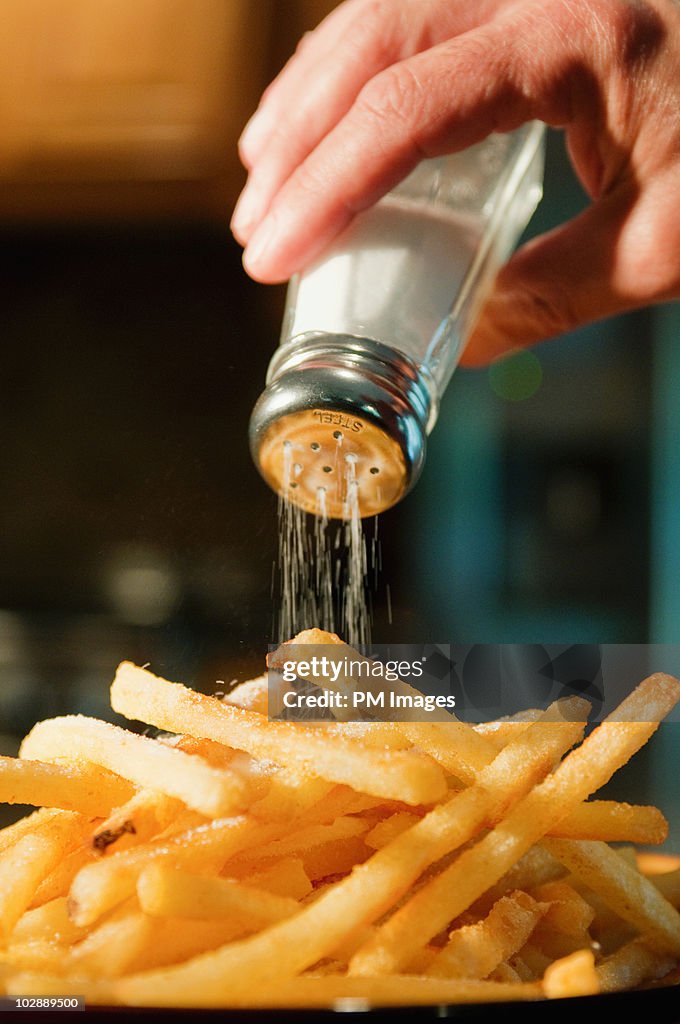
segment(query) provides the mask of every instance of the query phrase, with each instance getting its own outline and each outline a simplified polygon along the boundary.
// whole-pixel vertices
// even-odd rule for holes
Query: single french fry
[[[57,808],[92,815],[104,816],[114,807],[128,800],[134,791],[129,782],[95,765],[86,763],[53,764],[36,760],[27,760],[20,758],[0,757],[0,802],[11,804],[27,804],[40,807]]]
[[[78,845],[60,859],[55,868],[43,878],[35,893],[30,905],[32,909],[37,908],[59,897],[66,897],[73,881],[77,874],[84,866],[93,862],[96,856],[90,841],[90,837],[86,835]]]
[[[154,790],[141,790],[119,807],[94,829],[91,845],[98,854],[111,853],[114,846],[116,851],[146,841],[171,824],[184,805],[181,801]]]
[[[188,992],[180,993],[178,1002],[165,990],[156,988],[156,981],[151,972],[145,975],[130,976],[115,983],[113,989],[116,1000],[128,1005],[219,1007],[288,1008],[329,1007],[341,1010],[357,1006],[393,1006],[529,1000],[542,998],[541,985],[532,983],[508,984],[498,982],[438,979],[408,975],[357,979],[334,975],[306,976],[280,982],[274,986],[263,985],[246,993],[243,989],[233,991],[227,980],[196,995]]]
[[[619,856],[617,852],[604,843],[593,841],[546,839],[544,844],[550,853],[558,859],[590,888],[597,892],[618,916],[634,925],[644,936],[650,946],[675,953],[680,956],[680,912],[664,897],[653,883]]]
[[[65,996],[70,995],[83,997],[88,1004],[112,1005],[115,1000],[112,981],[100,979],[96,980],[82,975],[70,975],[66,976],[62,973],[54,973],[35,971],[11,970],[5,980],[5,989],[8,996]]]
[[[281,859],[270,865],[247,874],[241,879],[244,884],[270,892],[276,895],[286,896],[296,900],[301,900],[312,892],[312,886],[301,859],[297,857],[289,857]]]
[[[362,815],[368,812],[378,810],[387,806],[382,799],[354,791],[350,788],[342,785],[336,785],[328,794],[307,808],[301,810],[297,818],[298,822],[326,824],[333,823],[338,817],[350,815]]]
[[[252,923],[245,921],[241,915],[234,915],[228,919],[216,920],[205,920],[169,917],[153,918],[150,941],[139,953],[132,964],[130,973],[144,972],[183,962],[207,951],[216,949],[254,930]]]
[[[19,970],[34,970],[56,973],[61,972],[86,975],[93,978],[115,978],[125,973],[131,964],[140,957],[152,938],[152,920],[138,911],[129,912],[102,923],[79,942],[65,949],[49,943],[33,943],[24,947],[14,946],[9,949],[10,962]]]
[[[428,975],[429,969],[435,958],[440,952],[440,948],[430,945],[418,952],[409,964],[404,973],[412,975]],[[358,944],[355,944],[354,949],[356,949]]]
[[[540,975],[534,972],[527,964],[521,955],[515,955],[510,960],[508,965],[512,971],[516,974],[520,981],[525,982],[530,982],[536,980]],[[498,980],[504,980],[502,978]]]
[[[57,974],[63,971],[68,958],[68,951],[54,943],[45,939],[34,939],[26,942],[14,943],[3,950],[3,967],[11,971],[31,971]]]
[[[618,916],[605,902],[600,895],[582,883],[577,876],[571,875],[568,879],[570,885],[574,887],[585,899],[594,911],[594,917],[588,931],[593,941],[598,944],[600,956],[607,956],[632,939],[637,933],[635,927]]]
[[[479,771],[491,762],[497,752],[493,745],[466,723],[454,721],[444,723],[434,722],[399,722],[396,727],[410,742],[428,754],[448,772],[467,783],[473,782]]]
[[[668,713],[680,699],[680,681],[658,674],[642,682],[603,723],[589,735],[577,749],[570,752],[554,771],[515,805],[504,820],[476,844],[465,850],[452,864],[424,886],[379,928],[370,943],[355,954],[349,972],[365,976],[396,970],[443,928],[465,910],[518,861],[523,854],[552,827],[605,782],[649,739],[658,726],[658,719]],[[543,726],[540,721],[533,724],[499,754],[493,764]]]
[[[591,995],[596,994],[600,991],[600,984],[594,964],[594,955],[590,949],[584,949],[575,952],[561,959],[557,960],[546,969],[543,980],[543,987],[545,995],[549,998],[559,998],[571,996]]]
[[[185,918],[218,919],[236,915],[250,921],[255,928],[286,918],[299,911],[300,907],[295,900],[251,887],[230,879],[197,875],[158,864],[152,864],[141,873],[137,882],[137,893],[142,911],[154,917],[172,916]]]
[[[648,876],[655,887],[664,897],[667,901],[680,910],[680,868],[670,872],[659,873]]]
[[[523,947],[521,953],[521,962],[524,968],[528,973],[528,980],[535,980],[542,979],[546,970],[550,967],[553,962],[552,958],[548,955],[533,942],[530,939]]]
[[[149,984],[163,990],[169,999],[217,999],[228,989],[234,998],[273,980],[293,976],[339,948],[343,942],[392,906],[407,890],[427,866],[466,841],[500,802],[509,802],[543,776],[558,755],[582,735],[584,723],[566,722],[535,723],[532,743],[527,742],[528,731],[498,754],[493,763],[480,776],[480,782],[452,797],[447,803],[433,809],[420,821],[291,918],[271,926],[256,935],[167,970],[149,973],[142,981],[126,980],[125,998],[132,1001],[143,998]]]
[[[595,916],[595,911],[591,904],[585,899],[567,882],[559,881],[536,887],[531,893],[535,898],[547,904],[546,912],[534,930],[531,941],[554,960],[561,959],[581,949],[589,949],[593,945],[589,930]]]
[[[78,944],[70,949],[70,953],[67,970],[71,973],[84,973],[95,978],[114,978],[126,973],[133,963],[142,956],[145,949],[151,944],[153,937],[153,924],[150,918],[141,912],[132,910],[128,913],[103,922]]]
[[[675,855],[665,852],[637,851],[636,856],[637,865],[640,871],[647,876],[666,874],[680,869],[680,855]]]
[[[562,838],[589,839],[611,842],[622,842],[646,844],[659,844],[664,842],[668,835],[668,824],[664,816],[658,808],[651,806],[638,806],[612,801],[592,801],[583,803],[575,808],[569,815],[550,830],[550,835]]]
[[[537,926],[536,933],[540,933],[542,929],[556,930],[567,935],[581,938],[593,922],[595,911],[591,904],[566,881],[556,881],[537,886],[533,889],[531,894],[536,900],[548,904],[543,918]]]
[[[55,867],[59,860],[81,833],[83,826],[83,818],[75,812],[61,811],[59,817],[42,823],[35,831],[25,834],[0,854],[0,942],[6,942],[20,917],[28,908],[42,878]]]
[[[603,992],[612,992],[635,988],[645,982],[665,977],[676,965],[677,961],[671,954],[651,949],[644,939],[636,938],[627,943],[598,964],[596,971],[600,987]]]
[[[268,776],[266,790],[260,798],[251,803],[248,812],[263,821],[290,821],[315,804],[326,799],[336,788],[335,784],[310,774],[284,768]]]
[[[426,973],[431,977],[485,979],[508,958],[520,950],[548,908],[546,904],[538,903],[527,894],[518,891],[509,896],[502,897],[494,906],[486,918],[476,924],[461,927],[452,932],[446,945],[434,959]]]
[[[494,969],[489,976],[489,980],[507,983],[516,983],[525,980],[516,969],[507,962],[503,962]]]
[[[246,710],[250,710],[266,716],[268,712],[268,676],[266,673],[259,677],[242,682],[234,687],[223,696],[223,701]]]
[[[58,820],[61,816],[61,809],[43,808],[25,815],[15,822],[0,830],[0,853],[25,835],[33,832],[41,825],[49,821]]]
[[[473,726],[475,732],[480,735],[498,751],[513,739],[533,721],[539,720],[543,713],[540,709],[528,709],[516,717],[511,717],[489,722],[480,723]]]
[[[61,896],[53,899],[36,908],[28,910],[20,917],[10,935],[10,942],[23,944],[38,940],[54,942],[67,945],[78,941],[86,935],[86,930],[75,925],[68,915],[66,896]]]
[[[255,767],[261,770],[261,767],[241,752],[204,738],[198,738],[184,734],[167,734],[161,733],[155,738],[160,742],[180,750],[188,754],[200,757],[213,767],[220,769],[235,769],[248,777],[248,768]],[[244,763],[240,765],[235,764],[239,758],[244,758]],[[248,793],[250,798],[254,797],[254,792],[251,788]],[[266,770],[261,775],[267,775]]]
[[[262,716],[193,691],[177,683],[169,682],[129,663],[124,663],[118,669],[110,691],[113,709],[129,718],[136,718],[165,729],[186,732],[247,751],[253,756],[289,767],[298,768],[373,795],[401,800],[413,804],[432,803],[444,796],[446,789],[442,772],[431,760],[411,751],[381,751],[364,748],[338,734],[288,722],[270,722]]]
[[[364,746],[384,750],[390,749],[392,750],[407,749],[412,745],[408,738],[399,730],[397,725],[393,723],[372,721],[373,722],[355,722],[349,721],[340,723],[332,722],[318,723],[322,728],[331,732],[337,732],[348,738],[359,742]]]
[[[47,760],[68,756],[90,760],[118,774],[139,786],[155,789],[184,802],[187,806],[209,817],[223,816],[243,806],[247,790],[242,780],[231,771],[214,769],[200,759],[145,736],[137,735],[105,722],[76,715],[46,720],[38,723],[23,741],[20,752],[21,758],[40,758]]]
[[[629,867],[637,871],[638,867],[636,851],[634,847],[630,845],[622,845],[615,848],[616,855],[620,858],[624,860]]]
[[[481,912],[487,912],[500,897],[518,889],[527,890],[539,885],[564,878],[567,873],[566,868],[539,843],[531,847],[501,878],[496,884],[490,886],[475,905],[476,909],[480,909],[478,904],[482,903]]]
[[[362,837],[355,836],[323,844],[309,849],[302,854],[304,869],[310,879],[315,882],[333,876],[346,874],[365,861],[373,852],[365,844]]]
[[[408,812],[398,812],[377,823],[364,838],[365,844],[375,850],[380,849],[418,821],[418,816]]]
[[[314,824],[295,830],[285,838],[277,839],[264,846],[252,847],[235,858],[235,864],[258,863],[271,859],[303,853],[317,847],[365,834],[370,829],[370,822],[356,817],[337,817],[331,824]]]

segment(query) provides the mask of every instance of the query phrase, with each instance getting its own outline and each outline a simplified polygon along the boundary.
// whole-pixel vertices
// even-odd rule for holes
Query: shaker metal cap
[[[269,383],[253,410],[250,426],[251,451],[259,471],[274,491],[308,511],[334,518],[349,518],[355,508],[362,517],[373,515],[397,503],[415,483],[424,463],[426,433],[433,400],[415,365],[408,358],[378,343],[352,337],[315,335],[278,349],[270,366]]]

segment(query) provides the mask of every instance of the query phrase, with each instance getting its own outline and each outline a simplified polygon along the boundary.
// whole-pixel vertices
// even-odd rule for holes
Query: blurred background
[[[15,752],[18,738],[40,717],[74,711],[108,717],[108,686],[117,662],[127,657],[207,690],[261,671],[272,628],[271,577],[277,542],[276,503],[251,464],[245,433],[279,331],[284,290],[256,285],[245,276],[227,222],[244,179],[235,142],[263,87],[289,56],[300,36],[336,4],[322,0],[4,0],[0,55],[0,237],[5,255],[0,304],[3,339],[0,380],[0,752]],[[448,391],[420,484],[403,503],[379,519],[384,573],[374,594],[374,639],[383,642],[675,642],[680,618],[680,469],[675,442],[680,433],[679,308],[666,306],[602,323],[486,371],[459,371]],[[544,200],[527,233],[536,234],[575,214],[585,203],[557,133],[549,133]],[[669,726],[651,756],[632,774],[641,793],[653,782],[669,802],[680,763],[680,743]],[[390,585],[392,621],[388,620],[385,583]]]

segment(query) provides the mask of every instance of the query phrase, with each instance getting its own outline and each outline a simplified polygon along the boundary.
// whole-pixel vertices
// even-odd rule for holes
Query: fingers
[[[508,31],[499,19],[390,67],[368,81],[350,110],[314,149],[279,190],[266,216],[251,236],[243,261],[250,275],[263,282],[283,281],[314,258],[357,212],[369,206],[405,176],[422,158],[459,150],[483,139],[493,130],[508,131],[534,116],[553,124],[565,123],[569,104],[568,90],[555,89],[574,57],[564,42],[550,48],[548,37],[553,27],[543,25],[546,37],[543,48]]]
[[[266,213],[272,198],[294,170],[349,110],[363,86],[372,78],[390,65],[478,24],[497,6],[498,0],[486,0],[473,5],[453,3],[449,0],[397,0],[387,3],[370,0],[354,0],[336,9],[322,25],[305,39],[299,50],[267,92],[258,111],[245,130],[240,143],[241,157],[252,173],[232,217],[232,229],[239,241],[246,244],[256,225]]]
[[[307,87],[314,69],[334,51],[346,25],[356,18],[358,9],[366,6],[367,0],[347,0],[332,11],[316,28],[303,36],[296,50],[282,70],[263,92],[258,108],[245,127],[239,141],[239,153],[245,167],[249,168],[264,148],[268,136],[276,126],[280,117],[285,116],[291,105],[291,100]]]
[[[658,200],[650,195],[641,199],[637,194],[637,183],[631,182],[599,201],[574,220],[523,246],[501,271],[463,354],[461,366],[482,366],[511,351],[574,329],[587,323],[662,299],[680,287],[680,271],[669,250],[666,267],[674,267],[675,285],[672,272],[666,276],[658,260],[649,260],[645,235],[649,235],[651,206],[657,207],[653,217],[658,217]]]

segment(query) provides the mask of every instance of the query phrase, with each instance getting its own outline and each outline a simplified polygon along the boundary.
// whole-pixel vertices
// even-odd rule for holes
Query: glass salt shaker
[[[360,214],[316,261],[290,281],[280,344],[269,365],[266,387],[252,413],[249,439],[254,460],[265,480],[278,493],[311,512],[346,519],[350,503],[358,506],[360,516],[374,515],[399,501],[415,483],[423,466],[427,436],[436,423],[440,399],[449,381],[475,318],[502,263],[507,259],[541,198],[545,127],[533,121],[510,133],[491,135],[483,142],[454,155],[423,161],[406,179],[370,209]]]

